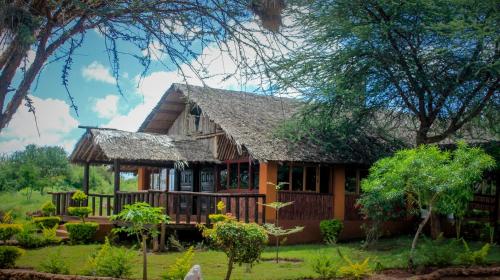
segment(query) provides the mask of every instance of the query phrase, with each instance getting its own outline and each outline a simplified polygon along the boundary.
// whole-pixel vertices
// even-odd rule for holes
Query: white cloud
[[[97,113],[100,118],[104,118],[109,119],[117,115],[118,111],[118,105],[119,97],[116,95],[111,94],[104,97],[105,98],[100,98],[95,100],[95,105],[92,109],[93,111]]]
[[[20,107],[7,127],[0,133],[0,153],[9,153],[18,150],[22,150],[27,144],[34,144],[42,146],[47,145],[56,145],[64,147],[66,151],[70,152],[76,141],[69,136],[70,132],[78,127],[78,121],[70,115],[70,106],[62,100],[49,98],[43,99],[34,96],[30,96],[34,103],[38,125],[39,126],[40,136],[38,135],[33,115],[24,105]]]
[[[92,63],[87,66],[82,68],[82,75],[85,79],[90,80],[94,80],[103,82],[111,84],[115,84],[116,82],[115,78],[111,75],[110,68],[105,66],[97,61],[93,61]]]

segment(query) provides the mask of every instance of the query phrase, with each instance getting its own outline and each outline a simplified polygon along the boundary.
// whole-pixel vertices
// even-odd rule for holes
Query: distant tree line
[[[21,191],[25,192],[28,199],[33,191],[37,191],[43,194],[48,190],[73,190],[82,188],[83,167],[71,164],[64,149],[60,147],[52,146],[39,147],[35,145],[28,145],[24,150],[0,157],[0,191]],[[89,184],[91,188],[98,192],[105,192],[112,188],[112,173],[104,166],[93,167],[90,173]]]

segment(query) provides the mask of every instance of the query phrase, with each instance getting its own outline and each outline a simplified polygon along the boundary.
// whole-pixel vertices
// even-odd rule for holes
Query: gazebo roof
[[[175,138],[165,135],[141,132],[130,132],[106,128],[88,128],[76,145],[70,157],[70,161],[74,163],[110,164],[117,160],[126,165],[169,165],[178,162],[190,162],[217,163],[219,162],[206,147],[201,141],[195,139]]]

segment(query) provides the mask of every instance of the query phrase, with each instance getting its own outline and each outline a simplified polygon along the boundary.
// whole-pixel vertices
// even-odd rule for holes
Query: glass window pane
[[[240,163],[240,188],[245,189],[247,189],[249,186],[249,164],[247,163]]]
[[[316,189],[316,167],[306,167],[306,188],[304,188],[308,191],[315,191]]]
[[[286,165],[281,165],[277,167],[279,168],[278,169],[277,182],[279,183],[284,182],[289,183],[289,177],[290,167]],[[288,185],[284,185],[282,189],[287,190],[289,189],[289,185],[287,184]]]
[[[356,181],[356,168],[346,168],[345,173],[345,192],[348,193],[355,193],[357,192]]]
[[[321,167],[320,170],[320,193],[330,193],[330,167]]]
[[[237,163],[233,163],[231,164],[230,165],[230,184],[229,188],[232,189],[237,189],[238,187],[238,165]]]
[[[303,189],[303,167],[301,166],[297,166],[292,168],[292,190],[298,191],[302,191]]]
[[[256,165],[252,165],[253,179],[253,189],[259,189],[259,167],[260,167],[257,163]]]
[[[225,165],[223,166],[221,166],[219,172],[220,188],[223,189],[227,189],[227,179],[228,173],[227,166]]]

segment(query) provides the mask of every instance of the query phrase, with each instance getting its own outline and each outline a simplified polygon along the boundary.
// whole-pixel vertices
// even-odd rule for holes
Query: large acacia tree
[[[498,123],[500,71],[500,25],[500,14],[498,1],[426,0],[396,1],[387,0],[313,0],[294,2],[298,28],[303,31],[303,46],[275,63],[271,76],[284,91],[296,90],[313,101],[298,124],[315,128],[305,132],[324,140],[321,136],[330,133],[342,138],[337,131],[352,133],[358,130],[374,136],[373,126],[389,123],[397,128],[410,127],[414,144],[435,143],[444,140],[472,122],[489,120]],[[327,137],[326,145],[335,137]]]
[[[243,66],[250,64],[242,49],[250,48],[257,54],[252,57],[260,57],[266,51],[261,48],[262,37],[259,29],[245,23],[251,21],[254,13],[259,16],[265,28],[276,32],[281,23],[280,15],[284,5],[284,0],[184,0],[156,0],[146,1],[124,0],[59,0],[55,1],[35,0],[0,0],[0,132],[5,128],[18,108],[24,102],[34,113],[34,105],[27,95],[30,88],[37,77],[47,63],[59,60],[63,61],[62,82],[66,88],[72,107],[77,111],[68,87],[68,76],[75,51],[83,43],[87,31],[96,29],[103,35],[106,43],[103,49],[107,50],[113,74],[117,80],[118,91],[122,93],[118,83],[120,50],[116,45],[121,41],[126,41],[138,47],[138,51],[131,54],[139,60],[147,71],[152,55],[148,47],[153,43],[166,61],[179,66],[184,63],[192,65],[200,53],[195,51],[214,43],[221,49],[239,52],[231,55],[239,59],[238,65]],[[146,55],[136,55],[146,49]]]

